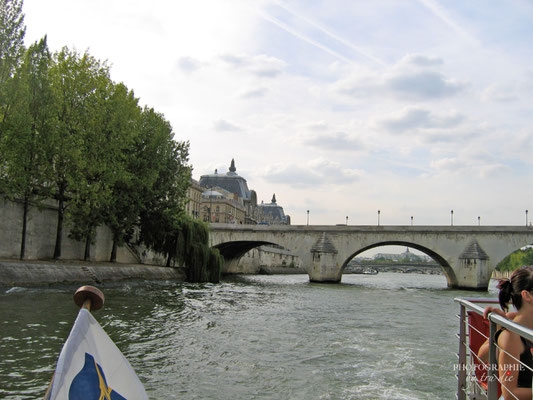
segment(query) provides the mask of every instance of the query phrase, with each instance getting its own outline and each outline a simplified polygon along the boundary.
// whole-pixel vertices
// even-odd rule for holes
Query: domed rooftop
[[[261,208],[261,209],[265,217],[273,221],[277,221],[279,223],[287,223],[288,219],[284,212],[283,207],[277,205],[276,197],[274,193],[272,198],[271,203],[263,203],[257,206]]]
[[[207,188],[219,187],[224,189],[231,193],[237,193],[238,197],[242,198],[246,200],[250,200],[252,196],[252,191],[249,190],[245,179],[237,174],[234,159],[232,159],[227,174],[219,174],[216,169],[214,174],[202,175],[199,182],[200,186]]]

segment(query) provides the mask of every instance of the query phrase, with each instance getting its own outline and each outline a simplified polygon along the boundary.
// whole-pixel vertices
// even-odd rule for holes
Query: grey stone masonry
[[[328,237],[325,231],[323,233],[320,239],[312,246],[311,251],[313,253],[328,253],[337,254],[337,251],[335,247]]]

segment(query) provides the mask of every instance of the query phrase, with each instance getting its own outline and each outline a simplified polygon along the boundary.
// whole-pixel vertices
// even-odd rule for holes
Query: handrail
[[[472,311],[479,315],[483,315],[484,309],[475,303],[493,304],[499,302],[495,299],[483,298],[455,298],[454,301],[460,304],[459,354],[458,375],[457,373],[458,385],[457,400],[467,400],[467,356],[475,355],[467,342],[467,326],[472,326],[467,322],[466,315],[466,310]],[[487,318],[490,322],[489,345],[489,359],[487,367],[487,390],[484,396],[489,400],[496,400],[498,387],[499,378],[497,373],[498,369],[496,350],[497,345],[494,339],[496,331],[498,325],[527,339],[533,342],[533,330],[509,320],[493,312],[488,314]],[[470,393],[469,399],[479,398],[477,394]]]
[[[493,322],[505,328],[510,331],[518,334],[528,340],[533,342],[533,330],[525,327],[501,316],[495,313],[489,313],[487,317],[489,321]],[[466,306],[469,309],[476,312],[481,315],[483,315],[484,309],[478,306],[471,301],[474,299],[466,299],[456,298],[455,301]],[[490,299],[490,303],[497,303],[494,299]],[[488,301],[475,301],[482,303],[489,303]]]

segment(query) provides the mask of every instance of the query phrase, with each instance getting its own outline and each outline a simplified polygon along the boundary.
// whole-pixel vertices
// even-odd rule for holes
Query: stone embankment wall
[[[34,285],[41,276],[42,283],[80,281],[87,277],[87,271],[79,265],[50,263],[46,264],[32,264],[32,260],[49,260],[53,257],[56,235],[58,210],[55,202],[51,201],[41,208],[31,207],[28,218],[25,259],[25,264],[12,264],[7,268],[4,262],[0,272],[4,279],[1,283],[8,284],[15,281],[22,285],[27,281]],[[223,273],[236,274],[281,273],[292,273],[305,272],[304,268],[300,270],[298,257],[286,250],[262,246],[258,249],[254,249],[243,256],[237,265]],[[22,231],[23,206],[21,202],[8,200],[0,195],[0,260],[17,260],[20,255],[20,250]],[[164,266],[166,261],[164,257],[141,247],[121,246],[117,252],[117,264],[123,264],[120,268],[122,272],[118,272],[118,268],[110,268],[115,264],[109,264],[103,269],[97,269],[103,280],[108,280],[113,273],[119,281],[127,276],[131,278],[148,279],[162,272],[154,269],[143,275],[135,268],[130,267],[126,268],[124,264],[142,264]],[[109,261],[112,248],[112,233],[107,226],[99,226],[91,248],[90,262],[97,263]],[[85,247],[85,243],[69,238],[69,227],[66,222],[63,231],[61,261],[83,260]],[[20,279],[16,280],[13,276],[14,268],[18,268]],[[167,279],[166,272],[161,274],[161,279]],[[176,277],[175,271],[172,276]],[[180,276],[184,276],[182,271]]]
[[[171,268],[151,265],[102,263],[88,263],[73,261],[52,262],[32,261],[0,261],[0,286],[6,287],[19,286],[38,286],[54,284],[70,284],[75,283],[97,285],[108,282],[132,280],[185,280],[186,272],[183,268]]]
[[[50,202],[41,208],[31,207],[29,212],[27,230],[25,259],[30,260],[52,259],[54,253],[57,225],[57,207],[54,202]],[[8,200],[0,196],[0,259],[18,259],[20,255],[20,250],[22,231],[23,207],[21,202]],[[121,246],[117,252],[117,263],[164,265],[165,261],[164,257],[154,254],[143,249],[131,248],[127,246]],[[112,234],[107,226],[99,226],[97,230],[94,242],[91,246],[91,254],[90,261],[100,262],[109,260],[112,248]],[[61,260],[82,260],[84,256],[85,243],[69,239],[69,226],[65,224],[63,231]]]

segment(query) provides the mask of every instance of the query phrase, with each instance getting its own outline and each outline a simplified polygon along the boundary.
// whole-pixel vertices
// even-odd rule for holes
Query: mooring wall
[[[42,208],[30,207],[27,224],[25,259],[32,260],[52,259],[55,246],[57,226],[58,208],[54,201],[50,201]],[[22,236],[23,204],[19,201],[11,201],[0,195],[0,258],[7,259],[19,259]],[[164,257],[140,248],[133,249],[128,246],[120,246],[117,251],[117,263],[138,263],[160,265],[164,265],[165,261]],[[91,247],[90,261],[109,261],[113,244],[112,234],[109,228],[105,226],[99,226],[96,231],[95,239]],[[66,220],[63,231],[61,259],[66,260],[83,260],[86,242],[77,241],[69,237],[70,228]]]

